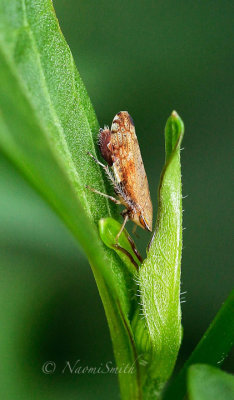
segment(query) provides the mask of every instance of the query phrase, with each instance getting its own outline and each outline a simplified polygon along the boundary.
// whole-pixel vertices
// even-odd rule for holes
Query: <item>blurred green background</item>
[[[186,303],[182,304],[184,337],[179,359],[181,364],[196,344],[233,286],[231,239],[231,148],[233,124],[232,81],[233,76],[232,37],[234,8],[230,1],[147,1],[143,2],[55,0],[54,5],[62,30],[71,49],[94,106],[101,126],[108,124],[119,110],[128,110],[133,117],[149,181],[156,216],[157,185],[164,160],[164,145],[163,132],[166,120],[172,110],[176,110],[184,120],[186,129],[182,154],[183,194],[188,196],[184,201],[184,244],[182,268],[182,291],[186,291]],[[78,359],[81,365],[98,366],[114,360],[105,316],[89,265],[70,234],[41,198],[35,193],[5,158],[1,155],[0,204],[1,277],[0,284],[1,308],[1,327],[0,334],[1,352],[0,397],[6,399],[102,399],[119,398],[116,376],[60,374],[68,359],[72,364]],[[55,361],[57,368],[54,374],[44,375],[40,369],[46,360]],[[150,236],[139,229],[139,247],[144,248]],[[232,371],[232,356],[224,364],[224,369]]]

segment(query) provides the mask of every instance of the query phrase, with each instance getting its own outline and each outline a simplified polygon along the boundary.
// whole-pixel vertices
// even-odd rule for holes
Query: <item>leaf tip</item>
[[[165,132],[165,142],[166,156],[166,160],[168,160],[174,150],[180,146],[184,133],[184,126],[183,122],[178,113],[174,110],[173,110],[171,114],[166,123]]]
[[[171,114],[172,117],[177,118],[180,116],[178,114],[174,109]]]

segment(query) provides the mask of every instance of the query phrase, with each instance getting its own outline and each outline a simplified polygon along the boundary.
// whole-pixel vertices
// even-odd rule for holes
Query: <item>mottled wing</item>
[[[147,220],[150,228],[152,228],[152,206],[146,173],[144,167],[136,134],[134,124],[132,119],[128,112],[124,111],[121,111],[114,117],[111,128],[111,135],[110,142],[113,164],[112,165],[115,177],[126,195]]]

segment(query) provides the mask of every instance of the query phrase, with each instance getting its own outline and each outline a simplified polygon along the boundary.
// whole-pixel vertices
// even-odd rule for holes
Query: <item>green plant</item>
[[[61,33],[50,0],[16,1],[1,0],[0,5],[0,78],[1,82],[0,105],[0,143],[2,150],[50,204],[72,232],[89,259],[103,303],[111,333],[117,366],[134,366],[131,373],[118,375],[123,399],[148,399],[163,396],[168,399],[177,390],[179,400],[186,392],[186,374],[183,370],[163,395],[163,389],[173,370],[181,342],[180,287],[180,268],[182,237],[182,221],[180,155],[180,146],[183,135],[183,124],[179,116],[173,111],[167,122],[165,132],[166,163],[163,169],[159,186],[159,209],[155,232],[147,257],[141,266],[131,249],[126,231],[121,235],[120,245],[126,252],[113,246],[113,239],[118,229],[119,212],[107,200],[86,190],[88,184],[103,192],[108,184],[100,169],[87,155],[87,150],[96,155],[96,139],[99,127],[95,114],[68,47]],[[185,366],[185,372],[191,363],[203,363],[217,364],[228,352],[233,341],[233,324],[229,323],[233,305],[233,295],[228,300],[210,329],[215,335],[208,334],[196,353],[198,356]],[[210,359],[208,350],[211,336],[219,345],[213,353],[215,357]],[[191,372],[189,376],[189,389],[199,384]],[[220,318],[228,333],[221,341],[222,329],[218,329]],[[141,295],[132,297],[132,292]]]

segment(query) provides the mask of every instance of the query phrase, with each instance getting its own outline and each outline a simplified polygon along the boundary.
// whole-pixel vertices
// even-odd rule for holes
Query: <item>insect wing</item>
[[[145,216],[151,230],[152,224],[152,207],[147,178],[144,167],[136,134],[133,120],[127,111],[122,111],[114,117],[111,128],[111,141],[110,146],[112,154],[113,165],[113,169],[115,177],[124,192],[129,199]]]

